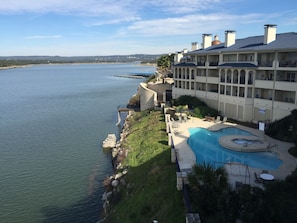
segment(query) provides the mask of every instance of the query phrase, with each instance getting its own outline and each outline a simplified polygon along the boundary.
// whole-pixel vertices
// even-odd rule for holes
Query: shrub
[[[189,109],[192,109],[196,107],[202,106],[206,106],[206,104],[202,101],[195,97],[191,96],[190,96],[185,95],[181,96],[173,101],[173,105],[175,106],[184,105],[188,105]]]
[[[269,136],[279,140],[291,142],[294,142],[297,146],[297,111],[296,109],[291,112],[291,115],[287,116],[282,119],[276,121],[270,124],[268,128],[265,131],[265,133]]]

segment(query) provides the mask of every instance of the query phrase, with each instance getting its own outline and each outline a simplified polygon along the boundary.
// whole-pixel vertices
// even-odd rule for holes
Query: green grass
[[[122,146],[129,150],[128,154],[128,158],[124,161],[124,165],[128,167],[128,173],[125,177],[126,185],[120,187],[120,191],[117,196],[118,198],[116,203],[112,205],[107,221],[115,223],[119,222],[123,223],[127,222],[132,223],[147,222],[151,222],[155,219],[162,223],[185,222],[185,206],[184,208],[182,193],[176,189],[176,164],[171,164],[170,151],[170,146],[168,146],[168,138],[166,132],[166,128],[163,116],[160,112],[154,111],[136,112],[129,121],[130,127],[129,134]]]

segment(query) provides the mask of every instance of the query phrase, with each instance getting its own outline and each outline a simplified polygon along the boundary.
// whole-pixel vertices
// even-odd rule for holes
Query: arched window
[[[227,83],[231,83],[231,70],[228,69],[227,72]]]
[[[245,84],[245,72],[246,71],[242,70],[240,72],[240,84]]]
[[[225,70],[221,70],[221,82],[225,82]]]
[[[253,72],[251,71],[249,71],[248,76],[248,83],[249,85],[253,84]]]
[[[238,70],[234,70],[233,73],[233,83],[238,84]]]

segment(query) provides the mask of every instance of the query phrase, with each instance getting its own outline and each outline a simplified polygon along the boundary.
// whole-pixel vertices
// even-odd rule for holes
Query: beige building
[[[216,35],[212,42],[212,35],[208,34],[203,34],[201,48],[184,53],[181,60],[176,59],[173,67],[174,79],[174,85],[172,89],[172,97],[177,98],[182,95],[190,95],[198,98],[205,102],[211,107],[220,111],[222,115],[242,121],[250,121],[254,122],[263,121],[271,122],[282,118],[290,114],[293,109],[297,109],[297,33],[295,32],[276,34],[276,25],[269,24],[264,26],[264,35],[258,36],[253,36],[241,39],[236,39],[236,32],[231,30],[225,31],[225,42],[221,43]]]

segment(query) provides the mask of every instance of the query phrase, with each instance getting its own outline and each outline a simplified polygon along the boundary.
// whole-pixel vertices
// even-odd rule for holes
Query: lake
[[[101,198],[103,191],[102,181],[108,175],[112,173],[111,154],[101,149],[102,142],[109,132],[119,134],[120,129],[116,126],[117,118],[117,106],[126,105],[132,95],[136,93],[139,84],[143,79],[122,78],[116,76],[134,73],[147,73],[155,71],[155,67],[120,63],[118,64],[87,64],[41,65],[5,70],[0,70],[0,186],[0,216],[1,222],[9,223],[28,222],[49,222],[62,223],[71,222],[90,223],[95,222],[99,219],[102,208]]]

